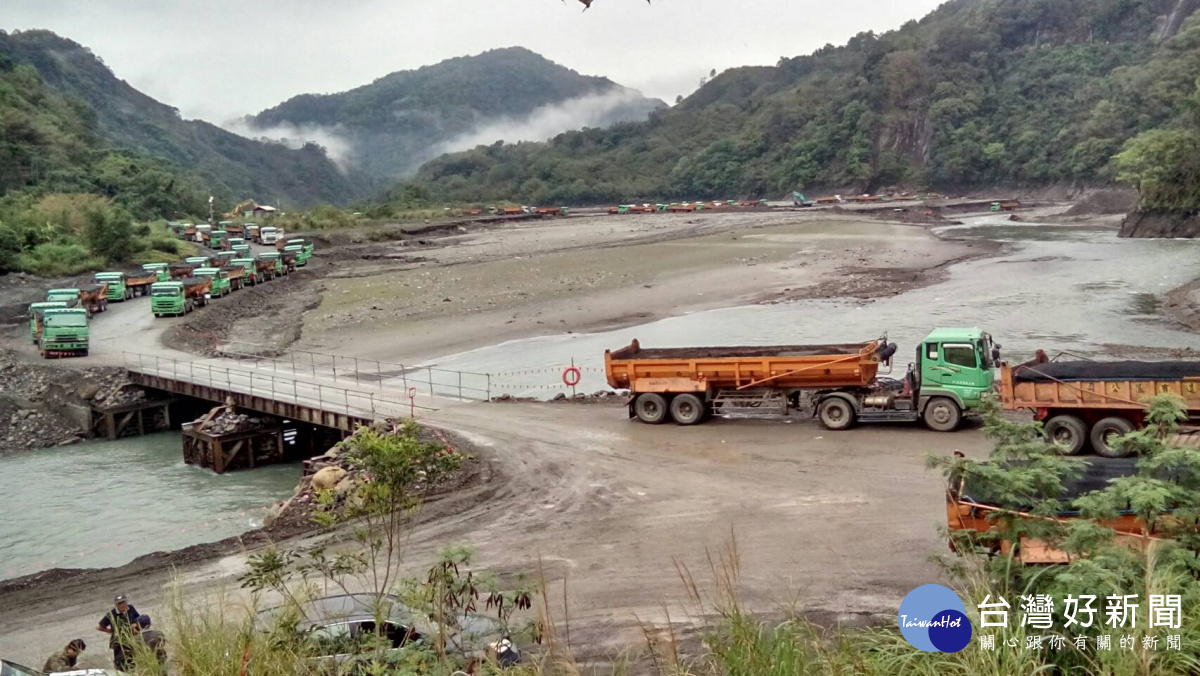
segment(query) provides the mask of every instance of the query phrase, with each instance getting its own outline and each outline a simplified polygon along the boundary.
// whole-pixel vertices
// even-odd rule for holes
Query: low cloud
[[[435,155],[466,150],[482,145],[488,145],[501,140],[510,143],[525,141],[544,141],[564,132],[589,127],[606,127],[618,122],[644,119],[652,109],[652,104],[636,90],[617,88],[604,93],[593,94],[538,108],[522,119],[504,118],[488,122],[437,147]]]
[[[340,126],[331,127],[306,124],[302,125],[284,124],[267,127],[257,126],[247,118],[240,118],[222,124],[224,129],[249,139],[282,144],[293,149],[299,149],[309,142],[318,144],[325,149],[327,157],[345,174],[354,164],[354,146]]]

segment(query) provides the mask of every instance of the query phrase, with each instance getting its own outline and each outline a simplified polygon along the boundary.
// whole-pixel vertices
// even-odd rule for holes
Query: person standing
[[[135,631],[134,626],[140,614],[129,602],[125,595],[117,595],[114,599],[114,607],[99,621],[98,630],[109,635],[109,646],[113,652],[113,660],[115,669],[124,672],[132,655],[132,642]]]
[[[63,651],[57,652],[47,659],[43,667],[42,671],[47,674],[51,674],[71,671],[75,670],[79,654],[86,649],[86,644],[83,639],[74,639],[67,644]]]

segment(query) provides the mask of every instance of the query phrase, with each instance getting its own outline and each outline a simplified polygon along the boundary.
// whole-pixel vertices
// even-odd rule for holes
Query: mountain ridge
[[[575,120],[553,118],[546,110],[579,99],[596,104],[576,115],[585,119],[579,126],[603,126],[646,117],[666,103],[648,98],[605,77],[583,75],[522,47],[509,47],[449,59],[415,69],[394,72],[363,85],[341,92],[326,94],[301,94],[245,119],[250,135],[278,129],[283,133],[318,128],[344,139],[351,147],[355,165],[373,177],[393,179],[409,173],[457,141],[470,142],[481,128],[493,127],[498,119],[517,127],[540,114],[548,131],[543,139],[565,130],[557,127]],[[533,125],[519,131],[536,135],[539,131],[536,118]]]

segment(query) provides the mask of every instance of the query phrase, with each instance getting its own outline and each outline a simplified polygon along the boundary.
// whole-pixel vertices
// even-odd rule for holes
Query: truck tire
[[[1077,455],[1083,451],[1087,443],[1087,428],[1082,419],[1072,415],[1060,415],[1050,418],[1044,425],[1044,432],[1047,440],[1060,446],[1064,455]]]
[[[1117,458],[1124,457],[1129,454],[1112,443],[1116,437],[1132,432],[1134,428],[1133,423],[1123,418],[1117,417],[1109,417],[1101,420],[1094,425],[1090,434],[1090,439],[1093,450],[1099,455],[1108,458]]]
[[[695,394],[678,394],[670,401],[670,410],[671,416],[675,423],[685,426],[696,425],[704,420],[705,406],[703,400]]]
[[[647,424],[660,424],[665,421],[669,411],[668,402],[663,395],[656,393],[646,393],[638,395],[634,403],[634,411],[639,420]]]
[[[934,397],[926,405],[923,415],[923,419],[927,427],[935,431],[944,432],[951,432],[957,429],[961,422],[962,414],[958,405],[954,400],[947,397]]]
[[[834,396],[826,399],[819,404],[817,414],[822,425],[827,429],[834,431],[840,431],[848,429],[854,425],[856,418],[856,413],[853,405],[844,399]]]

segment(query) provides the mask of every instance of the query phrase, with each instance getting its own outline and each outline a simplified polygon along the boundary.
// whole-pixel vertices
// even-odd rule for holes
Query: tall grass
[[[83,244],[44,243],[22,252],[17,259],[17,267],[21,270],[44,276],[68,276],[104,268],[105,262],[102,257],[93,255]]]

